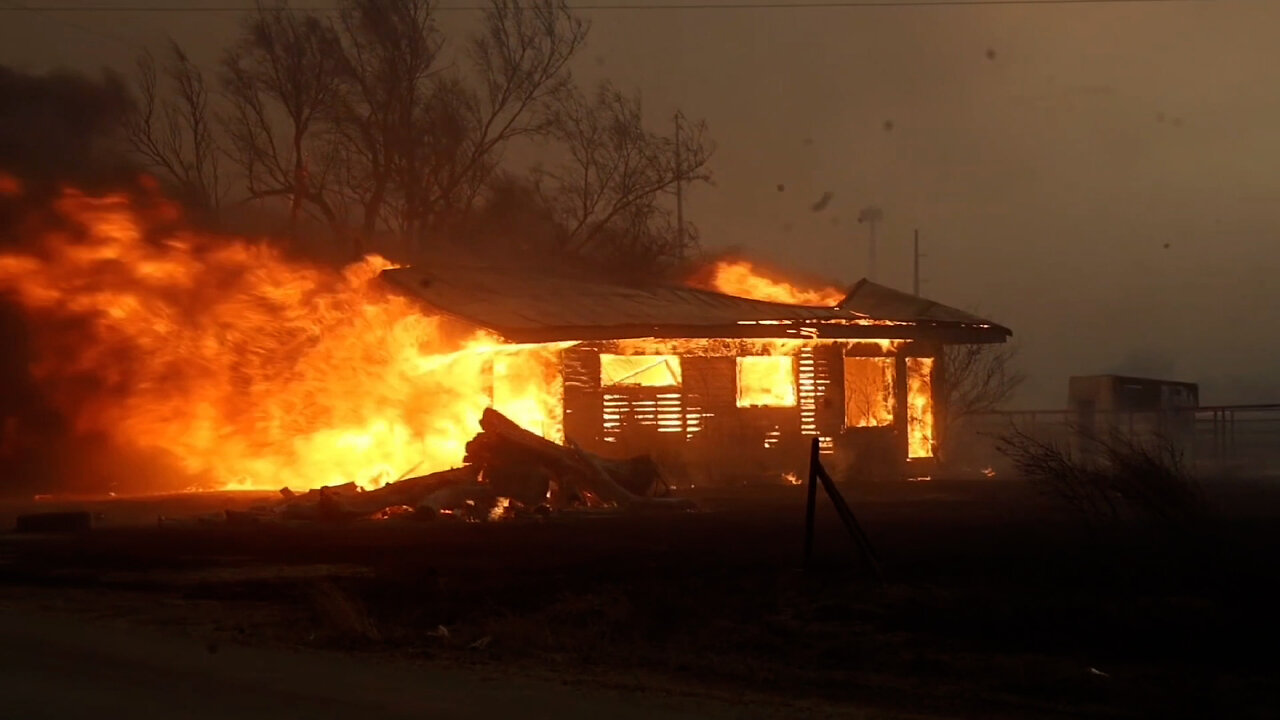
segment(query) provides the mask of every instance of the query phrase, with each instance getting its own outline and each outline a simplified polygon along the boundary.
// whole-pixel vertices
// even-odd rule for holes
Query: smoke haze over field
[[[885,212],[879,235],[881,281],[909,290],[911,230],[922,232],[924,294],[989,316],[1014,328],[1029,379],[1015,404],[1061,407],[1068,374],[1126,372],[1200,381],[1205,403],[1280,401],[1271,360],[1280,350],[1280,307],[1271,281],[1278,267],[1280,176],[1273,168],[1280,111],[1280,46],[1273,41],[1280,5],[1257,2],[1107,4],[1103,5],[583,12],[594,28],[575,70],[584,81],[607,77],[626,88],[639,88],[656,124],[677,108],[707,120],[718,149],[712,164],[717,184],[690,192],[685,213],[699,225],[706,247],[737,246],[770,262],[850,282],[866,273],[866,227],[855,222],[860,209],[875,204]],[[0,33],[0,63],[29,72],[67,66],[96,76],[104,65],[128,71],[141,46],[159,47],[168,34],[184,44],[197,62],[211,65],[234,35],[235,13],[5,13]],[[445,25],[468,23],[470,12],[447,14]],[[828,192],[831,198],[820,213],[811,206]]]

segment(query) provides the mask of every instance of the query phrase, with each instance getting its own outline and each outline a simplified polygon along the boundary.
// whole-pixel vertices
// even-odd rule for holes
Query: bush
[[[996,448],[1014,464],[1017,471],[1046,494],[1063,501],[1081,513],[1097,518],[1116,519],[1126,515],[1146,517],[1169,523],[1183,523],[1203,515],[1205,504],[1200,487],[1188,469],[1183,451],[1164,436],[1144,437],[1116,432],[1103,436],[1077,432],[1072,434],[1079,439],[1079,447],[1034,437],[1022,429],[1016,429],[1000,438]]]

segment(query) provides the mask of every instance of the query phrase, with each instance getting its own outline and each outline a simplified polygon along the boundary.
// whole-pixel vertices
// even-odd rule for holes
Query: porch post
[[[906,347],[898,351],[894,358],[894,420],[895,440],[898,454],[897,461],[904,466],[909,456],[909,434],[908,411],[909,389],[907,372]]]

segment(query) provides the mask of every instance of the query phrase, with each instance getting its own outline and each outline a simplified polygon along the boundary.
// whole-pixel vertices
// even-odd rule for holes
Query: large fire
[[[786,281],[768,277],[757,267],[745,260],[726,261],[718,261],[713,267],[709,280],[702,284],[709,289],[728,295],[774,302],[809,306],[834,307],[844,299],[846,293],[834,287],[816,288],[803,288]]]
[[[339,270],[290,258],[266,242],[185,230],[177,207],[152,195],[120,193],[97,197],[69,190],[22,226],[20,245],[0,252],[0,293],[20,305],[27,319],[33,350],[32,374],[78,436],[104,439],[114,446],[165,456],[179,471],[163,489],[316,487],[351,482],[367,487],[458,465],[484,408],[491,405],[521,425],[552,440],[563,441],[563,387],[558,354],[571,343],[513,345],[489,333],[423,312],[421,304],[393,292],[376,278],[391,263],[373,255]],[[739,407],[802,407],[814,389],[800,381],[802,354],[831,340],[652,340],[618,342],[619,356],[602,357],[602,385],[680,386],[679,355],[737,356]],[[719,262],[708,287],[728,294],[794,304],[834,307],[844,294],[835,288],[808,288],[760,275],[750,262]],[[912,457],[931,456],[933,435],[929,360],[910,360],[908,376],[908,427]],[[865,369],[868,398],[857,398],[857,427],[891,424],[892,361],[877,357]],[[847,343],[846,354],[875,356],[900,350],[901,340],[864,340]],[[20,196],[22,183],[0,174],[0,196]]]
[[[269,244],[178,229],[178,209],[158,199],[117,194],[97,198],[68,190],[53,205],[53,217],[28,225],[22,248],[0,252],[0,292],[18,302],[28,318],[36,354],[32,373],[78,434],[106,438],[119,446],[164,453],[191,477],[173,479],[174,487],[315,487],[353,481],[366,487],[459,464],[483,409],[492,404],[528,429],[558,440],[562,433],[562,394],[557,345],[515,346],[472,328],[456,328],[374,281],[389,262],[372,256],[339,271],[290,259]]]

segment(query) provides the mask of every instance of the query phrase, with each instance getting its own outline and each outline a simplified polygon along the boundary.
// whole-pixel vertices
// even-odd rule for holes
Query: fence
[[[949,444],[959,464],[975,467],[999,467],[1003,461],[996,449],[998,438],[1016,428],[1040,439],[1064,443],[1073,443],[1084,426],[1134,434],[1161,435],[1178,443],[1198,473],[1259,476],[1280,475],[1280,404],[1214,406],[1168,413],[1134,412],[1098,412],[1088,419],[1067,410],[1008,411],[986,413],[965,418],[951,429],[955,436]]]

